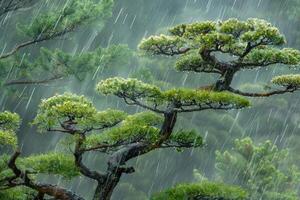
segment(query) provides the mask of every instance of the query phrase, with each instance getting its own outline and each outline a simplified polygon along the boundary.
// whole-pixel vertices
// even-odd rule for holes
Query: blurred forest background
[[[95,90],[96,83],[108,77],[120,76],[138,78],[146,82],[155,84],[163,88],[180,87],[197,87],[205,85],[215,79],[214,75],[187,73],[179,73],[174,68],[174,60],[168,58],[143,56],[137,49],[138,43],[145,37],[155,34],[165,33],[168,27],[181,23],[188,23],[207,20],[225,20],[229,18],[235,18],[243,20],[250,18],[264,18],[279,28],[286,37],[289,47],[300,49],[300,0],[156,0],[116,0],[111,8],[112,16],[104,17],[102,21],[80,28],[74,33],[52,40],[33,45],[18,52],[14,61],[9,60],[0,60],[0,111],[8,110],[20,114],[22,118],[22,124],[18,136],[24,155],[43,152],[60,148],[59,135],[37,133],[36,128],[30,124],[35,116],[40,100],[66,91],[85,95],[92,100],[99,109],[110,108],[122,109],[132,113],[139,111],[124,104],[122,100],[111,97],[97,97]],[[235,144],[234,140],[250,137],[255,145],[264,144],[268,140],[279,148],[287,150],[289,154],[281,158],[286,170],[293,165],[300,167],[300,110],[299,93],[295,93],[267,98],[252,98],[252,107],[238,111],[206,111],[180,116],[177,128],[188,127],[195,129],[201,132],[206,144],[204,148],[187,150],[180,152],[173,150],[158,150],[133,161],[137,172],[131,175],[124,175],[114,194],[113,199],[146,199],[153,193],[182,182],[194,182],[204,179],[218,180],[223,175],[217,164],[226,163],[223,152],[232,150]],[[31,2],[23,9],[17,13],[1,15],[0,21],[0,36],[1,52],[5,52],[10,49],[19,41],[24,41],[24,27],[29,26],[36,16],[48,9],[59,9],[59,1],[36,0]],[[275,66],[245,73],[241,72],[235,78],[235,84],[252,91],[258,90],[266,85],[274,75],[279,75],[287,73],[299,73],[299,69],[288,69]],[[84,196],[94,190],[87,179],[75,179],[71,182],[53,177],[43,177],[48,181],[52,181],[68,187]],[[66,60],[70,66],[67,70],[55,67],[52,63],[40,65],[41,61],[46,61],[50,57]],[[105,163],[101,163],[102,158],[91,155],[84,158],[90,162],[90,166],[100,165],[104,167]],[[20,83],[15,84],[20,80],[48,80],[37,84]],[[241,183],[235,178],[227,178],[223,176],[224,181],[230,183]],[[50,80],[54,74],[54,79]]]

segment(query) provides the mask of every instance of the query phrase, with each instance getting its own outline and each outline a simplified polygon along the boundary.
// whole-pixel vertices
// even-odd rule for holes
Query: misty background
[[[53,40],[27,48],[23,51],[30,54],[32,58],[38,56],[39,51],[37,47],[44,46],[51,49],[58,48],[75,55],[94,50],[99,47],[105,48],[123,44],[127,53],[117,62],[105,63],[95,71],[90,72],[80,79],[72,77],[41,85],[0,86],[0,111],[9,110],[20,114],[22,118],[22,123],[18,136],[24,156],[61,148],[60,135],[37,133],[36,128],[30,124],[35,116],[40,100],[66,91],[86,96],[94,102],[98,109],[115,108],[134,113],[142,110],[124,104],[122,100],[114,97],[108,97],[97,95],[94,89],[97,82],[106,78],[115,76],[134,77],[156,84],[164,88],[176,87],[199,87],[209,83],[217,77],[212,75],[177,72],[174,68],[174,59],[161,57],[149,57],[141,55],[137,50],[137,46],[142,39],[151,35],[165,33],[168,27],[178,24],[209,20],[225,20],[229,18],[237,18],[243,20],[250,18],[264,18],[280,29],[287,39],[287,46],[300,49],[300,16],[296,2],[292,0],[124,0],[115,0],[112,17],[99,27],[84,27],[71,36],[73,40],[66,38]],[[249,136],[256,142],[262,142],[268,139],[282,148],[290,149],[290,157],[300,168],[300,136],[299,93],[295,93],[265,98],[251,98],[252,107],[237,111],[206,111],[183,115],[179,119],[177,129],[186,127],[195,129],[200,132],[205,139],[206,143],[205,147],[198,149],[192,149],[181,152],[174,150],[157,150],[132,161],[132,165],[136,168],[136,173],[123,176],[114,194],[112,199],[140,199],[148,197],[153,193],[182,182],[195,182],[194,172],[196,168],[204,177],[214,178],[215,150],[221,151],[232,148],[234,139]],[[234,79],[234,85],[255,91],[270,82],[271,78],[277,75],[300,72],[296,69],[281,68],[276,66],[270,68],[239,72]],[[14,27],[20,18],[30,21],[30,17],[39,11],[35,8],[29,8],[15,17],[6,16],[0,23],[0,34],[1,51],[12,48],[19,37]],[[46,177],[42,180],[56,182],[69,188],[84,196],[91,194],[94,189],[91,181],[84,178],[73,179],[71,182],[53,177]],[[89,154],[84,157],[91,167],[96,169],[106,167],[105,157],[98,154]],[[45,1],[48,7],[57,1]]]

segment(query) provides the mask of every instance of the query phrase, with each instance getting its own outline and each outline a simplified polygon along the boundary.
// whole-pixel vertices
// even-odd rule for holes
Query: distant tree
[[[10,0],[6,1],[0,1],[0,19],[5,23],[10,24],[4,27],[9,29],[16,29],[11,35],[7,34],[1,43],[3,51],[0,56],[0,85],[4,86],[21,85],[29,85],[44,84],[68,77],[72,76],[81,81],[88,74],[92,74],[98,72],[100,67],[102,68],[124,58],[128,59],[127,57],[130,52],[128,48],[124,46],[113,46],[106,48],[97,47],[97,49],[87,52],[87,49],[82,52],[73,51],[73,53],[66,51],[63,45],[57,43],[55,40],[66,43],[66,39],[70,40],[75,35],[74,32],[80,32],[81,28],[99,31],[103,28],[106,21],[111,17],[113,6],[113,0],[77,0],[48,2],[44,1],[22,0]],[[11,27],[10,21],[17,24],[14,28]],[[27,13],[29,17],[23,18],[23,13]],[[10,42],[13,38],[14,45]],[[44,42],[52,41],[51,44]],[[29,52],[28,47],[32,47]],[[123,66],[124,62],[119,64]]]
[[[171,36],[154,36],[142,41],[139,48],[153,54],[173,56],[181,55],[177,63],[177,69],[184,71],[215,73],[220,75],[219,79],[213,84],[200,89],[178,88],[162,90],[156,86],[148,84],[133,78],[126,79],[117,77],[104,80],[99,83],[96,88],[98,92],[107,95],[114,95],[122,99],[129,105],[138,106],[149,111],[144,113],[140,113],[126,117],[124,113],[117,111],[98,112],[86,98],[68,94],[56,96],[42,102],[34,123],[43,131],[64,133],[70,136],[71,140],[73,156],[73,162],[67,162],[78,169],[81,174],[96,181],[97,183],[94,199],[109,200],[123,173],[133,173],[135,168],[126,166],[128,161],[159,148],[188,148],[202,146],[202,139],[196,132],[185,130],[177,131],[175,127],[178,114],[207,110],[221,110],[240,109],[250,106],[249,100],[239,95],[250,96],[267,96],[289,92],[293,92],[299,89],[299,75],[281,76],[273,79],[274,83],[282,85],[285,89],[264,93],[247,93],[231,88],[231,82],[236,72],[243,69],[250,69],[280,63],[288,65],[297,65],[300,60],[300,52],[293,49],[278,49],[269,46],[284,44],[284,39],[278,30],[263,20],[252,19],[245,22],[232,19],[224,22],[205,22],[179,25],[170,30]],[[19,155],[18,150],[11,158],[8,166],[12,172],[13,180],[21,181],[21,184],[38,191],[38,198],[43,199],[44,193],[53,196],[57,199],[83,199],[76,195],[57,186],[51,186],[52,192],[48,190],[41,190],[37,187],[32,187],[22,180],[23,176],[27,180],[31,179],[26,171],[22,171],[16,162]],[[108,154],[107,168],[106,172],[95,171],[88,168],[82,161],[83,154],[91,151],[100,152]],[[56,167],[44,166],[40,172],[61,174],[65,175],[66,171],[61,171],[64,167],[59,167],[60,171],[56,172]],[[100,134],[96,132],[105,128],[109,129]],[[10,184],[10,178],[5,178],[4,182]],[[54,189],[62,193],[53,193]],[[68,166],[68,174],[72,171]],[[173,198],[180,199],[181,195]],[[221,187],[221,191],[228,190]],[[210,195],[208,199],[216,197]]]
[[[221,152],[219,151],[216,152],[216,170],[217,178],[227,183],[232,184],[239,185],[249,191],[250,199],[279,200],[283,199],[288,200],[298,200],[297,191],[300,181],[300,172],[298,168],[290,163],[288,157],[288,150],[279,150],[277,146],[268,141],[256,146],[250,138],[240,139],[235,141],[235,147],[230,151]]]

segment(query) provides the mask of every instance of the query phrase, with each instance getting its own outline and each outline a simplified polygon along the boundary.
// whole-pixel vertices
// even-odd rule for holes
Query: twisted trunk
[[[95,192],[93,200],[110,200],[113,192],[115,188],[119,182],[121,177],[123,173],[133,173],[134,169],[131,167],[124,167],[127,161],[131,159],[149,152],[155,149],[160,147],[161,144],[169,138],[173,131],[173,129],[176,123],[177,116],[177,112],[174,111],[172,105],[164,114],[164,121],[160,131],[161,138],[154,144],[147,144],[138,142],[128,145],[114,153],[110,158],[108,162],[108,172],[106,177],[103,181],[99,181]]]

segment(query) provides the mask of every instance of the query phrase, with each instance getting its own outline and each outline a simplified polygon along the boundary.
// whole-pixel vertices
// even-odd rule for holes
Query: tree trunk
[[[112,173],[106,177],[106,180],[102,183],[98,182],[98,183],[94,196],[93,200],[110,200],[113,192],[119,181],[122,174],[123,173],[119,173],[115,172],[117,173]]]
[[[219,78],[215,84],[214,89],[216,91],[222,91],[229,90],[230,86],[234,76],[235,72],[234,70],[226,70],[224,74]]]

